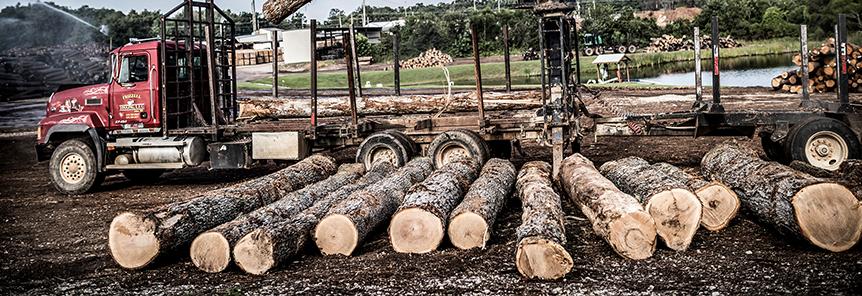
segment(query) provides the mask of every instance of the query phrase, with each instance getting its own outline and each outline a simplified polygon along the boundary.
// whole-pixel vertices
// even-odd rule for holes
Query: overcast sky
[[[76,8],[85,5],[98,8],[104,7],[127,11],[132,9],[141,10],[145,9],[152,10],[164,10],[172,8],[181,2],[181,0],[149,0],[145,1],[135,0],[115,0],[111,1],[79,0],[52,0],[55,4]],[[361,5],[362,0],[313,0],[312,2],[299,10],[309,18],[322,19],[326,19],[331,8],[338,8],[348,12],[352,11]],[[450,0],[367,0],[366,4],[370,6],[388,6],[392,7],[409,6],[419,2],[427,4],[452,1]],[[251,11],[251,0],[215,0],[216,4],[223,9],[229,9],[233,11]],[[24,0],[0,0],[0,7],[4,7],[20,3],[23,5],[36,1]],[[254,0],[259,13],[261,10],[264,0]]]

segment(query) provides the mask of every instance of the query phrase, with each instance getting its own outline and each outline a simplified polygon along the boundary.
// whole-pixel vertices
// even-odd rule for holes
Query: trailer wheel
[[[616,53],[626,53],[626,48],[627,50],[626,46],[622,45],[620,45],[617,49]]]
[[[600,55],[602,55],[604,53],[604,49],[600,47],[596,47],[598,48],[595,48],[595,54]]]
[[[411,157],[410,151],[406,145],[396,136],[389,132],[379,132],[369,136],[361,143],[357,152],[356,162],[364,164],[367,169],[371,169],[374,164],[380,161],[387,161],[398,167],[403,166]]]
[[[435,168],[439,168],[456,158],[466,156],[475,158],[482,166],[489,158],[489,149],[486,142],[474,131],[460,129],[444,132],[436,137],[429,146],[428,151],[428,155],[432,158]]]
[[[49,165],[49,173],[52,179],[52,183],[56,189],[63,193],[72,195],[85,193],[98,186],[104,179],[104,174],[98,172],[97,166],[97,162],[92,149],[86,142],[78,139],[71,139],[62,143],[53,151]]]
[[[390,134],[396,137],[407,149],[408,155],[408,161],[415,156],[420,154],[420,150],[414,141],[409,137],[402,132],[397,130],[386,130],[385,132]]]
[[[797,125],[791,132],[786,145],[786,154],[790,159],[807,162],[813,166],[832,171],[837,170],[844,161],[853,158],[859,158],[862,149],[862,145],[854,132],[844,122],[829,118],[816,118]]]
[[[633,45],[629,45],[631,46],[628,46],[628,53],[635,53],[637,50],[637,46]]]
[[[595,53],[594,52],[593,48],[590,48],[588,47],[584,49],[584,55],[587,56],[591,56]]]
[[[138,170],[125,170],[121,173],[132,182],[142,184],[148,184],[156,182],[161,176],[165,171],[161,169],[142,169]]]
[[[761,136],[761,145],[764,152],[769,159],[775,161],[780,162],[784,162],[786,159],[785,155],[784,146],[780,143],[775,142],[770,139],[771,134],[765,134]]]

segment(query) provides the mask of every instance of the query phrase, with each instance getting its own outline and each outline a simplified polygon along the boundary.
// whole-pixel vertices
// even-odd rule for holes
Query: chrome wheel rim
[[[69,154],[64,157],[61,161],[60,170],[60,175],[64,182],[71,184],[75,184],[81,182],[87,174],[87,167],[86,163],[84,159],[81,155],[77,154]]]

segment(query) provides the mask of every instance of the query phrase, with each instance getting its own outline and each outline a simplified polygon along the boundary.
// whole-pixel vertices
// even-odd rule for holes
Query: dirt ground
[[[384,231],[378,230],[353,257],[322,257],[316,250],[310,249],[292,262],[264,276],[249,276],[234,267],[223,273],[207,274],[194,267],[186,254],[173,254],[142,270],[130,271],[122,269],[113,262],[107,249],[107,228],[114,215],[121,211],[143,209],[190,198],[195,194],[265,174],[278,169],[281,165],[270,164],[246,171],[214,171],[198,168],[169,173],[154,185],[134,185],[119,175],[108,177],[104,186],[95,193],[78,196],[67,196],[57,193],[49,182],[46,163],[36,163],[33,148],[34,136],[0,136],[0,146],[7,152],[0,154],[0,222],[0,294],[303,294],[316,295],[339,294],[603,294],[858,294],[862,289],[862,249],[857,247],[842,253],[831,253],[781,235],[757,222],[745,211],[724,231],[717,233],[700,230],[688,252],[675,252],[661,245],[650,259],[639,261],[628,260],[616,255],[606,242],[593,233],[589,223],[563,194],[563,202],[566,213],[567,247],[574,260],[574,268],[563,280],[551,282],[525,280],[518,273],[514,263],[516,229],[520,222],[520,205],[516,198],[510,200],[498,219],[488,249],[462,252],[445,243],[437,252],[421,255],[394,254]],[[583,147],[584,154],[598,163],[631,155],[693,168],[709,148],[725,140],[758,145],[748,138],[607,138]],[[645,112],[668,111],[671,105],[689,108],[690,101],[663,99],[662,104],[631,104],[630,99],[640,95],[654,97],[659,94],[645,91],[629,95],[618,93],[607,98],[610,105],[626,105]],[[728,97],[728,105],[742,109],[761,105],[793,105],[792,98],[775,97],[760,99]],[[543,148],[527,147],[528,156],[515,155],[516,165],[532,159],[550,160],[550,156]],[[341,161],[350,161],[356,150],[344,150],[338,153]],[[660,95],[675,94],[666,90]]]

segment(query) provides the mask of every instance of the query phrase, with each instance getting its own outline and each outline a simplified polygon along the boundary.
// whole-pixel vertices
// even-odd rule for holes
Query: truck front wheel
[[[104,179],[104,174],[98,172],[97,163],[93,151],[88,144],[81,140],[73,139],[61,143],[54,151],[51,158],[49,166],[49,172],[56,189],[64,193],[72,195],[85,193],[98,186]]]

